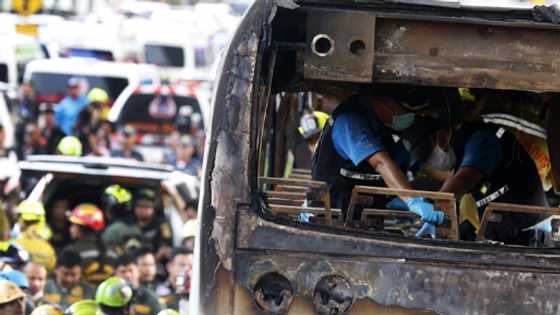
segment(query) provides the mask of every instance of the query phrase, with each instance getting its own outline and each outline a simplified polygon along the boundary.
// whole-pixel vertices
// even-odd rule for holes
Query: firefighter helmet
[[[78,225],[85,226],[95,231],[101,231],[105,226],[105,222],[104,218],[103,211],[93,204],[84,203],[75,207],[70,214],[69,221],[73,223]]]

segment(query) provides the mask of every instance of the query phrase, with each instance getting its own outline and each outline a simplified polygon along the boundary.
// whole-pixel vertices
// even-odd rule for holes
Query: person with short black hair
[[[151,247],[144,246],[136,251],[136,263],[138,264],[140,283],[146,287],[150,289],[154,290],[156,285],[157,269],[157,263],[155,255]]]
[[[127,281],[134,291],[134,295],[130,305],[132,312],[136,315],[156,315],[162,308],[158,301],[158,299],[154,292],[140,284],[139,270],[136,257],[130,254],[121,255],[116,261],[115,266],[115,275]]]
[[[168,279],[156,287],[156,293],[160,298],[169,308],[176,309],[183,309],[188,308],[182,302],[184,301],[188,303],[188,298],[190,291],[190,282],[192,274],[193,252],[189,249],[185,247],[175,247],[172,252],[171,257],[166,267],[169,275]]]
[[[136,150],[136,138],[137,134],[135,129],[131,126],[126,126],[119,131],[120,147],[118,150],[112,150],[110,153],[112,157],[117,157],[136,160],[139,161],[144,161],[144,157],[140,152]]]
[[[56,154],[57,145],[58,145],[60,141],[65,135],[63,131],[59,127],[56,122],[54,114],[54,105],[47,103],[42,103],[39,107],[40,111],[39,120],[39,125],[41,132],[41,137],[42,153],[47,154]]]
[[[90,299],[94,297],[94,289],[84,282],[82,280],[82,260],[80,256],[77,252],[70,250],[64,250],[59,256],[57,260],[57,264],[54,275],[54,279],[49,279],[45,287],[44,294],[44,300],[51,304],[57,304],[65,308],[80,300],[86,299]]]

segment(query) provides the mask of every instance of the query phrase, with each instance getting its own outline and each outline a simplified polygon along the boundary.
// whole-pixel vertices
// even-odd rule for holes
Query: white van
[[[59,101],[65,96],[67,88],[67,82],[70,77],[77,77],[82,78],[87,81],[89,88],[98,87],[106,91],[112,101],[116,100],[119,95],[129,84],[152,83],[159,84],[159,77],[157,71],[153,66],[103,61],[93,59],[73,58],[56,58],[58,59],[39,60],[31,62],[26,67],[24,78],[25,82],[29,82],[33,84],[39,102],[50,102],[54,103]]]
[[[152,22],[149,29],[144,29],[139,35],[140,50],[139,59],[142,63],[151,64],[157,66],[162,75],[174,80],[184,80],[209,81],[213,79],[211,75],[210,68],[214,59],[214,53],[208,37],[201,32],[197,34],[197,29],[193,29],[193,25],[183,23],[171,22],[167,23],[159,22],[158,23]],[[169,30],[176,30],[178,29],[185,30],[178,34],[170,33]]]
[[[139,145],[139,149],[147,161],[159,163],[163,161],[164,151],[168,149],[171,134],[175,131],[182,133],[189,133],[194,129],[199,130],[203,129],[207,123],[206,118],[207,108],[199,103],[191,88],[185,85],[130,85],[122,92],[113,105],[109,113],[108,119],[118,128],[130,125],[138,131],[137,141]],[[179,120],[188,122],[184,131],[178,123]]]
[[[27,63],[33,60],[45,58],[45,55],[39,42],[33,37],[25,35],[12,33],[14,34],[0,34],[0,81],[8,84],[13,88],[17,88],[17,87],[23,78],[23,72]]]

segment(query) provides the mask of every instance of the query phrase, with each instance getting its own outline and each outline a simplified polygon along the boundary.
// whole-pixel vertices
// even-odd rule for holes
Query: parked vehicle
[[[40,44],[36,39],[30,36],[18,34],[13,34],[8,34],[0,35],[0,41],[3,45],[0,45],[0,82],[8,83],[12,88],[16,88],[22,81],[25,67],[27,63],[33,60],[46,58]]]
[[[432,88],[437,90],[465,88],[499,91],[504,95],[530,95],[535,100],[552,99],[554,104],[545,108],[541,117],[547,117],[546,139],[554,182],[560,183],[560,130],[558,126],[560,81],[557,74],[560,57],[560,28],[553,9],[521,10],[462,6],[448,1],[263,1],[254,3],[244,17],[226,53],[216,89],[205,157],[194,272],[189,309],[191,315],[238,314],[557,314],[560,284],[560,257],[557,249],[500,243],[484,238],[485,223],[500,224],[503,211],[534,213],[546,216],[559,214],[558,208],[536,207],[517,204],[491,204],[481,221],[478,241],[459,239],[455,207],[459,206],[453,194],[411,190],[359,187],[350,201],[373,197],[373,190],[382,195],[420,196],[448,200],[450,225],[437,228],[438,239],[418,238],[398,230],[394,216],[411,214],[384,207],[363,210],[363,217],[344,216],[343,210],[330,207],[328,183],[310,180],[309,170],[294,170],[288,179],[284,177],[289,145],[297,132],[298,98],[289,94],[310,91],[324,95],[351,94],[366,87],[388,93],[386,86]],[[308,191],[323,202],[318,208],[307,206]],[[517,103],[506,109],[529,110],[537,101],[529,105]],[[317,219],[309,222],[299,219],[301,214],[313,212]],[[380,219],[380,229],[372,229],[368,218]],[[507,122],[514,127],[521,123]]]
[[[119,95],[129,84],[150,83],[159,83],[159,78],[157,72],[152,66],[121,63],[102,61],[92,59],[72,58],[56,58],[58,59],[39,60],[29,63],[26,68],[24,78],[25,82],[32,82],[39,102],[58,102],[66,93],[68,79],[72,77],[77,77],[85,79],[90,88],[98,87],[106,91],[109,95],[111,101],[114,101]]]
[[[47,210],[47,217],[52,219],[50,212],[54,203],[58,200],[64,200],[70,209],[81,203],[91,203],[103,208],[102,200],[105,189],[112,185],[117,185],[129,191],[132,195],[141,188],[149,188],[162,194],[157,193],[156,210],[158,214],[176,218],[180,217],[177,211],[182,211],[187,203],[194,203],[198,198],[198,181],[195,177],[174,171],[171,167],[116,158],[49,156],[35,155],[17,163],[21,171],[24,186],[40,198]],[[46,186],[39,191],[35,189],[33,183],[39,183],[39,179],[49,174],[53,175]],[[176,224],[172,224],[174,236],[179,242],[182,224]]]
[[[194,94],[185,86],[163,85],[131,85],[126,88],[116,100],[107,118],[119,128],[128,125],[134,126],[138,133],[139,151],[152,162],[162,162],[164,153],[168,148],[171,133],[177,131],[188,135],[193,130],[203,130],[206,122],[205,113]],[[181,126],[180,121],[184,122],[189,125]]]

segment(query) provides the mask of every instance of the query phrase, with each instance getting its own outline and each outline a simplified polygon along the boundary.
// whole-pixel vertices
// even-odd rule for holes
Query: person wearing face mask
[[[537,168],[527,151],[517,140],[514,134],[499,125],[474,121],[465,121],[459,118],[469,113],[455,114],[443,115],[443,120],[448,127],[439,132],[448,144],[449,149],[436,145],[426,163],[433,169],[450,169],[451,171],[445,178],[440,191],[453,193],[458,201],[467,195],[474,207],[478,212],[478,216],[482,217],[486,206],[493,202],[521,204],[547,207],[548,203]],[[519,245],[529,245],[532,235],[525,229],[537,223],[542,217],[538,215],[521,213],[500,213],[493,221],[488,223],[484,237],[490,240]],[[474,240],[477,232],[476,220],[463,220],[459,227],[461,238],[465,240]],[[485,96],[481,93],[474,99],[478,102],[486,102]]]
[[[372,95],[366,92],[351,97],[341,103],[334,111],[320,139],[313,158],[312,175],[313,180],[325,181],[329,185],[332,205],[343,210],[345,216],[353,187],[357,185],[374,186],[383,186],[400,189],[413,189],[406,176],[410,161],[410,156],[401,138],[406,130],[414,124],[415,114],[406,108],[414,108],[427,107],[428,98],[409,97],[405,105],[404,96],[398,101],[393,97]],[[431,202],[423,198],[403,197],[401,198],[406,204],[406,208],[420,216],[422,220],[435,226],[443,223],[445,216],[443,212],[435,210]],[[362,200],[356,207],[355,219],[359,217],[360,209],[367,207],[384,207],[387,201],[382,198],[370,198],[370,200]],[[389,91],[386,95],[398,95],[404,91]],[[379,89],[375,91],[388,92],[387,89]]]

